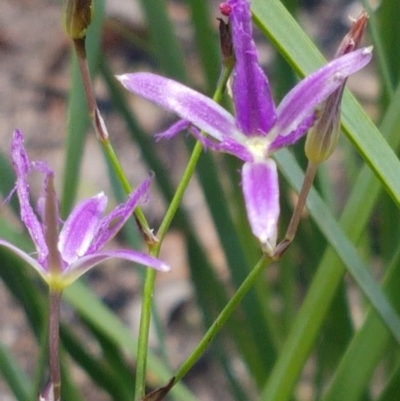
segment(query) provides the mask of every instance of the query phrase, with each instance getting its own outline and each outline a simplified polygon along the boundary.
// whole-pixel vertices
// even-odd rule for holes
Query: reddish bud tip
[[[335,58],[345,54],[347,54],[353,51],[359,47],[361,40],[366,29],[368,19],[368,15],[364,10],[356,20],[352,20],[352,24],[349,33],[345,36],[335,54]]]
[[[230,14],[232,9],[230,5],[226,3],[221,3],[219,7],[220,9],[221,14],[228,17]]]

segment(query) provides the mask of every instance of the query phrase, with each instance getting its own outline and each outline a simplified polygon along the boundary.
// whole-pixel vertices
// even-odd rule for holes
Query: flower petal
[[[68,270],[63,273],[62,283],[65,287],[73,282],[86,272],[97,265],[110,258],[117,258],[126,260],[146,266],[151,267],[157,270],[165,272],[170,271],[170,266],[161,260],[138,251],[130,250],[114,250],[112,251],[105,251],[83,256],[70,266]]]
[[[177,122],[172,125],[167,129],[164,131],[160,132],[155,135],[157,141],[161,140],[162,139],[171,139],[182,131],[186,130],[191,124],[189,121],[185,120],[178,120]]]
[[[122,227],[131,215],[141,200],[147,193],[151,182],[152,176],[151,176],[143,182],[136,190],[131,193],[127,201],[116,208],[108,215],[101,220],[96,234],[89,249],[88,248],[87,254],[91,254],[96,252],[104,246],[109,241],[113,238]]]
[[[276,124],[269,134],[271,141],[278,136],[286,136],[297,130],[298,126],[313,114],[315,108],[339,87],[340,87],[348,76],[362,68],[371,60],[372,54],[372,46],[355,51],[335,59],[303,80],[286,95],[277,109],[278,118]]]
[[[272,153],[282,148],[282,147],[286,147],[291,145],[295,143],[302,137],[303,137],[315,122],[317,117],[315,112],[313,113],[303,121],[296,129],[286,136],[278,135],[270,145],[269,148],[270,153]]]
[[[102,215],[104,212],[107,205],[107,198],[103,193],[101,193],[96,196],[81,202],[74,208],[64,224],[59,236],[58,248],[64,261],[71,264],[86,253],[94,238],[98,230]]]
[[[276,163],[272,159],[268,159],[262,162],[252,163],[245,163],[242,170],[242,185],[246,208],[249,221],[253,234],[258,238],[266,252],[271,254],[276,244],[278,219],[280,211],[279,200],[279,189]]]
[[[40,263],[44,262],[48,254],[48,249],[44,238],[44,234],[42,226],[32,208],[29,202],[29,186],[27,180],[27,176],[31,170],[29,159],[23,144],[24,139],[22,134],[19,130],[15,130],[12,142],[11,151],[13,166],[17,176],[16,188],[20,204],[21,219],[28,230],[32,239],[35,244],[38,254],[38,260]]]
[[[252,26],[250,8],[250,1],[246,0],[228,0],[227,4],[231,6],[230,21],[232,28],[232,36],[236,62],[234,67],[232,92],[236,111],[236,120],[238,128],[247,136],[258,135],[264,136],[275,123],[276,119],[275,105],[271,95],[268,79],[260,67],[258,61],[258,55],[255,44],[252,38]]]
[[[229,138],[224,138],[224,139],[218,146],[217,150],[221,152],[229,153],[235,156],[243,161],[252,161],[254,157],[249,148],[246,144],[243,144],[235,140],[233,140]]]
[[[222,140],[223,134],[234,138],[237,134],[241,135],[236,128],[234,117],[219,105],[211,99],[175,81],[150,73],[135,73],[117,76],[126,89],[156,104],[165,109],[175,113],[183,119],[190,122],[218,140]]]
[[[43,277],[45,281],[47,281],[48,275],[47,271],[46,270],[38,261],[33,258],[28,254],[19,248],[15,246],[7,241],[0,239],[0,246],[4,246],[10,250],[26,262],[31,266]]]
[[[221,142],[217,142],[213,140],[206,136],[203,136],[201,132],[195,126],[191,125],[188,128],[188,130],[197,140],[201,142],[205,149],[211,149],[218,152],[222,152],[229,153],[235,156],[244,161],[253,161],[253,156],[246,145],[237,140],[224,136]],[[243,136],[244,141],[245,140],[246,136]]]

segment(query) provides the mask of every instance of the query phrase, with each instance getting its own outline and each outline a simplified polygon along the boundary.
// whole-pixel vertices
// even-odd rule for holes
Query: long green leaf
[[[187,81],[183,54],[180,45],[174,32],[173,25],[168,15],[167,4],[164,0],[140,0],[146,16],[148,29],[150,33],[150,37],[155,56],[159,63],[161,70],[170,77],[182,81]]]
[[[32,392],[30,383],[28,379],[24,373],[19,367],[16,363],[14,359],[3,344],[0,343],[0,371],[4,378],[6,382],[14,394],[18,401],[31,401],[30,395]]]
[[[385,385],[383,390],[379,397],[378,396],[377,401],[398,401],[399,394],[400,390],[400,365],[398,365],[396,369],[391,376]]]
[[[396,87],[399,84],[400,74],[399,70],[400,56],[399,52],[395,50],[398,46],[400,38],[400,29],[397,17],[400,12],[400,3],[396,1],[384,1],[378,9],[379,31],[379,36],[384,50],[385,60],[387,63],[387,67],[389,71],[389,76],[391,80],[392,87]]]
[[[385,325],[375,311],[371,310],[368,313],[362,326],[357,332],[350,343],[343,357],[332,381],[322,401],[335,401],[341,399],[346,399],[346,401],[355,401],[359,400],[365,390],[369,388],[370,379],[374,369],[382,357],[386,347],[391,339],[390,334]],[[400,248],[397,254],[387,272],[384,281],[384,289],[396,307],[397,311],[400,311],[400,299],[398,295],[398,290],[400,286]]]
[[[385,47],[383,41],[383,39],[380,34],[380,30],[378,26],[378,19],[375,13],[368,0],[361,0],[362,4],[369,16],[368,26],[374,45],[374,51],[376,54],[376,60],[381,78],[380,80],[382,84],[382,89],[387,95],[390,99],[392,97],[394,90],[394,86],[393,84],[395,80],[391,77],[389,62],[388,58],[389,56],[385,51]]]
[[[128,392],[127,388],[132,382],[125,380],[114,368],[113,364],[103,358],[92,356],[85,345],[81,343],[71,329],[66,324],[62,324],[60,331],[60,335],[63,346],[68,353],[70,357],[74,359],[99,388],[103,389],[111,395],[116,400],[126,401],[130,399],[132,391]]]
[[[217,41],[217,36],[211,25],[211,22],[209,10],[209,2],[205,1],[191,0],[186,0],[191,9],[191,16],[194,28],[197,47],[205,75],[206,79],[208,92],[211,93],[216,84],[217,81],[221,63],[218,50]]]

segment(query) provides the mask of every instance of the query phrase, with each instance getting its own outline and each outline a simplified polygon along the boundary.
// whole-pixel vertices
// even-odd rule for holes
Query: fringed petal
[[[150,176],[134,191],[130,195],[127,201],[116,208],[108,215],[101,220],[94,238],[91,245],[86,254],[91,254],[96,252],[115,236],[132,214],[134,210],[138,205],[142,198],[146,196],[151,182],[152,176]]]
[[[20,207],[21,219],[28,230],[37,250],[39,263],[44,263],[48,254],[48,249],[45,240],[42,226],[32,208],[29,201],[29,186],[27,180],[27,175],[30,173],[31,167],[28,156],[23,144],[23,135],[19,130],[15,130],[12,142],[11,151],[13,166],[17,176],[16,186],[17,194],[19,199]]]

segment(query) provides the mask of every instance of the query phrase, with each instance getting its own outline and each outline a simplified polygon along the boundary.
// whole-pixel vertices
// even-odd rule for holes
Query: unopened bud
[[[230,22],[226,23],[222,18],[218,18],[219,24],[220,42],[222,57],[223,64],[227,67],[232,67],[235,62],[235,58],[232,39],[232,34]]]
[[[317,164],[323,162],[332,154],[336,147],[340,134],[340,106],[346,79],[341,86],[327,98],[317,111],[316,120],[312,128],[308,132],[305,145],[305,153],[310,162]],[[360,43],[366,27],[368,16],[364,11],[357,19],[353,21],[350,31],[344,38],[339,46],[335,55],[335,58],[342,56],[356,50]]]
[[[315,123],[308,133],[305,144],[305,153],[309,161],[315,164],[318,164],[328,159],[335,149],[340,135],[340,109],[341,93],[336,92],[342,92],[343,88],[340,88],[335,92],[324,102],[319,110],[317,110],[317,119]]]
[[[365,31],[368,19],[368,15],[364,10],[357,19],[353,19],[351,27],[349,33],[344,37],[337,50],[335,56],[337,58],[345,54],[347,54],[353,51],[359,47],[362,38]]]
[[[67,34],[70,38],[74,40],[85,38],[87,29],[91,22],[93,15],[94,8],[93,4],[93,0],[65,0],[63,11],[63,22],[64,28]]]

